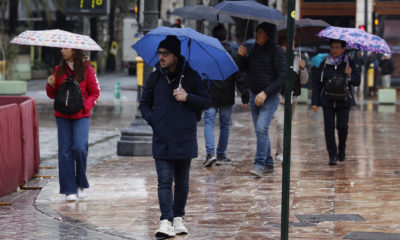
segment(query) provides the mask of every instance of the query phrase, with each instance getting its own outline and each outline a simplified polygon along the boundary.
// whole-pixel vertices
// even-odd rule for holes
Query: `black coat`
[[[152,91],[151,81],[147,81],[143,89],[142,95],[139,108],[141,110],[143,117],[153,129],[153,141],[152,150],[154,159],[169,159],[173,160],[180,159],[189,159],[197,157],[198,152],[197,137],[197,126],[196,109],[207,109],[210,105],[210,101],[206,86],[202,81],[197,73],[186,63],[185,68],[183,73],[182,86],[189,95],[186,102],[177,102],[173,95],[173,90],[177,88],[179,83],[180,73],[175,75],[174,79],[169,84],[163,71],[159,74],[159,78],[156,83]],[[193,81],[196,87],[195,91],[191,92],[188,81]],[[182,65],[183,57],[181,57],[177,69],[182,69]],[[160,71],[159,64],[156,70]],[[148,79],[152,78],[152,72]]]
[[[390,74],[389,75],[393,74],[394,70],[394,66],[392,60],[390,59],[383,59],[383,61],[382,59],[380,63],[381,73],[382,75],[386,75]]]
[[[206,84],[209,84],[209,92],[211,100],[211,106],[216,107],[230,106],[234,104],[235,100],[235,87],[236,85],[241,94],[242,102],[243,104],[247,104],[249,101],[249,91],[246,84],[242,73],[238,72],[223,81],[217,80],[205,80]],[[232,56],[233,60],[237,63],[238,57],[237,51],[233,50],[231,46],[224,42],[222,44],[226,51]]]
[[[354,97],[353,90],[353,86],[359,86],[361,81],[359,72],[355,65],[353,60],[349,59],[349,66],[352,70],[350,79],[349,84],[349,95],[346,101],[333,101],[327,98],[325,93],[324,86],[325,82],[335,74],[341,74],[345,75],[345,71],[347,64],[344,60],[335,68],[335,66],[327,63],[325,67],[325,59],[321,64],[317,71],[317,74],[314,75],[312,93],[312,98],[311,100],[312,106],[333,107],[339,107],[337,108],[355,106],[356,104]],[[323,70],[323,79],[321,83],[321,76]]]
[[[247,56],[239,57],[238,67],[242,72],[247,71],[248,75],[247,79],[248,87],[253,94],[257,94],[263,91],[270,96],[280,92],[281,88],[284,84],[285,80],[285,63],[286,63],[284,50],[273,42],[269,41],[262,46],[256,45],[252,48]]]

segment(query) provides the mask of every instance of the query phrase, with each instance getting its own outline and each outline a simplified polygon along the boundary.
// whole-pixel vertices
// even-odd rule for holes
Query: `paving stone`
[[[317,215],[296,215],[300,222],[315,223],[329,221],[335,221],[333,222],[342,221],[352,221],[356,222],[359,221],[365,221],[365,219],[361,216],[357,214],[319,214]]]
[[[377,232],[351,232],[342,239],[347,239],[366,240],[400,240],[400,234],[387,233]]]

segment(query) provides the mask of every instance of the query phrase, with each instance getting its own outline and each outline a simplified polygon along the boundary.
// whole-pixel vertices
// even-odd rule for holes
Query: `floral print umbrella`
[[[88,36],[73,33],[57,29],[53,30],[33,31],[29,30],[25,31],[14,38],[10,43],[18,44],[23,45],[28,45],[49,47],[68,48],[85,50],[96,51],[102,51],[101,47],[92,39]]]
[[[391,54],[391,50],[385,40],[377,36],[361,30],[357,28],[346,28],[329,26],[323,30],[318,33],[317,36],[324,38],[332,39],[336,39],[346,41],[347,47],[357,49],[369,51],[376,53],[387,54]]]

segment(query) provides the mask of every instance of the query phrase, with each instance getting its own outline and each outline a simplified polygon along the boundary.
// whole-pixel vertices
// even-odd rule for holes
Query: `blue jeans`
[[[269,136],[268,131],[270,123],[279,104],[279,93],[272,96],[268,96],[263,105],[261,106],[256,106],[254,101],[256,96],[251,92],[250,99],[250,108],[253,122],[257,139],[257,147],[255,157],[255,161],[254,165],[262,169],[267,165],[273,166],[273,159],[271,155],[271,149]]]
[[[83,118],[74,120],[57,117],[56,120],[58,131],[58,154],[59,174],[60,194],[72,194],[77,193],[77,188],[88,188],[89,184],[86,175],[88,148],[89,122],[89,118]]]
[[[185,213],[185,208],[188,196],[189,190],[189,176],[191,161],[191,159],[177,160],[170,160],[156,159],[155,161],[157,173],[158,185],[158,195],[161,214],[160,220],[166,219],[172,221],[174,217],[183,217]],[[174,195],[172,192],[172,183],[175,182],[174,191]]]
[[[220,124],[220,132],[217,150],[217,157],[222,157],[220,158],[226,157],[226,151],[229,139],[229,135],[231,120],[232,106],[225,106],[223,107],[211,107],[204,111],[204,131],[206,150],[206,154],[213,154],[215,149],[214,136],[214,132],[215,120],[217,112],[219,112]]]

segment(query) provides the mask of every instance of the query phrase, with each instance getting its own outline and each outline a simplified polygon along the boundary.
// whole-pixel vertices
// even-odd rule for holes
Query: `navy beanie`
[[[179,57],[181,52],[181,43],[179,39],[176,36],[172,35],[168,35],[164,40],[159,43],[159,45],[157,49],[164,48],[171,52],[172,53],[176,56]]]

